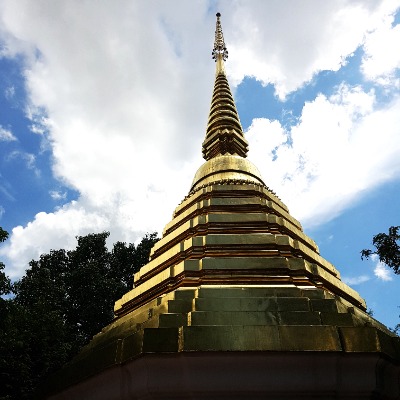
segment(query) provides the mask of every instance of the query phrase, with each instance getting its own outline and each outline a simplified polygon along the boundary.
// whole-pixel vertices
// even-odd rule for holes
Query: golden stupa
[[[175,210],[172,220],[165,227],[162,238],[152,249],[149,262],[134,277],[135,287],[115,303],[115,320],[101,331],[82,352],[53,379],[50,399],[251,399],[255,398],[292,399],[304,398],[337,399],[348,398],[367,399],[395,399],[400,397],[400,339],[380,323],[367,314],[365,302],[358,293],[341,281],[339,273],[333,265],[320,256],[317,244],[302,231],[300,223],[290,215],[286,206],[264,182],[257,168],[245,158],[248,148],[225,72],[224,62],[228,54],[224,41],[218,12],[213,53],[216,64],[216,76],[207,129],[202,151],[206,161],[196,173],[188,195]]]

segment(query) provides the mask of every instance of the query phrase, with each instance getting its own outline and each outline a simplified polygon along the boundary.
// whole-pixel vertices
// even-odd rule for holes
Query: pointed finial
[[[217,63],[220,59],[221,60],[225,61],[228,57],[228,51],[225,45],[224,39],[223,36],[221,24],[220,20],[221,14],[218,12],[216,15],[217,19],[216,24],[215,38],[214,47],[212,53],[212,57]]]
[[[228,56],[228,52],[225,45],[220,20],[221,13],[216,13],[217,18],[214,47],[212,54],[213,58],[216,62],[216,74],[214,87],[205,140],[202,147],[203,157],[207,160],[223,155],[232,155],[246,158],[248,150],[248,143],[245,138],[233,97],[230,90],[227,77],[225,72],[224,63]]]

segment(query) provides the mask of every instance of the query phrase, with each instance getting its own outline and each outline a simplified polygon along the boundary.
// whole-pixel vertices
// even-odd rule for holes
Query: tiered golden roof
[[[315,242],[304,233],[300,223],[291,216],[286,206],[265,184],[256,167],[246,159],[247,146],[227,80],[223,63],[227,55],[220,22],[220,15],[217,14],[216,40],[213,55],[217,62],[217,71],[208,127],[203,147],[205,162],[196,173],[188,195],[176,209],[172,220],[165,227],[162,238],[152,249],[149,262],[134,277],[135,287],[115,303],[115,321],[100,332],[73,363],[69,370],[71,381],[82,379],[82,373],[90,375],[114,365],[120,365],[148,353],[169,353],[221,351],[260,351],[364,353],[381,353],[391,359],[398,359],[400,352],[399,338],[367,314],[365,302],[358,293],[342,282],[336,268],[321,256]]]
[[[153,248],[150,257],[150,262],[135,275],[135,288],[116,302],[115,313],[117,317],[125,315],[150,301],[180,288],[208,285],[264,285],[269,286],[284,285],[304,289],[324,288],[331,293],[338,294],[352,306],[365,310],[365,303],[355,291],[343,283],[336,268],[320,256],[316,243],[303,233],[300,223],[291,216],[287,208],[265,184],[257,168],[246,159],[247,147],[225,73],[224,61],[227,57],[227,51],[223,37],[219,12],[217,18],[213,57],[216,61],[216,77],[206,138],[203,144],[203,153],[206,161],[196,173],[188,196],[175,210],[172,221],[165,227],[162,238]]]
[[[246,157],[248,150],[248,144],[243,134],[243,131],[225,72],[224,63],[228,56],[228,52],[225,45],[220,20],[220,15],[218,12],[217,17],[214,47],[212,54],[213,58],[216,62],[216,76],[210,111],[205,139],[203,143],[203,157],[208,160],[219,155],[223,155],[227,154],[234,155],[238,155],[242,157]]]

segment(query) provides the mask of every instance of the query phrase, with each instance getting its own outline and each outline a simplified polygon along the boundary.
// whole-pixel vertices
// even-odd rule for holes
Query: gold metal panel
[[[350,352],[382,352],[396,358],[396,350],[392,341],[389,335],[373,327],[366,327],[343,327],[339,328],[341,333],[345,351]]]
[[[313,311],[320,311],[327,312],[336,313],[338,312],[337,303],[335,299],[311,299],[311,307]]]
[[[179,332],[180,328],[173,327],[171,328],[149,328],[144,330],[143,341],[143,353],[168,352],[175,352],[179,351],[179,340],[180,336]]]
[[[156,267],[172,258],[183,251],[184,251],[184,247],[183,243],[179,243],[174,246],[170,248],[165,252],[160,255],[156,258],[151,261],[141,268],[139,272],[135,275],[135,280],[137,276],[137,280],[144,275]]]
[[[120,362],[124,362],[137,356],[142,353],[143,335],[143,331],[140,331],[128,336],[123,339],[122,349]]]
[[[311,311],[280,311],[279,314],[279,323],[283,325],[321,325],[321,320],[319,312]]]
[[[309,272],[312,272],[312,269],[310,263],[306,262],[304,259],[300,258],[288,258],[289,268],[292,270],[305,270]]]
[[[253,196],[249,196],[249,197],[242,198],[232,197],[227,198],[225,197],[212,197],[209,202],[211,207],[212,206],[217,206],[221,207],[226,206],[230,207],[233,206],[243,206],[264,205],[265,203],[265,199],[258,197]]]
[[[112,322],[110,325],[103,329],[103,331],[110,328],[114,328],[114,326],[118,325],[125,322],[130,322],[138,320],[140,323],[141,321],[141,315],[143,312],[143,317],[146,313],[148,314],[150,310],[159,305],[159,298],[158,298],[148,302],[140,307],[130,312],[130,314],[126,316],[124,316],[117,320]],[[122,298],[115,303],[114,310],[116,310],[121,307],[122,303]],[[117,302],[119,307],[117,309]],[[165,303],[163,307],[166,307]]]
[[[259,190],[265,195],[268,197],[276,204],[288,214],[289,214],[289,210],[287,206],[281,201],[279,197],[275,195],[272,191],[262,187]],[[296,225],[297,225],[301,228],[301,223],[291,216],[289,217],[295,221],[296,221]]]
[[[266,350],[277,351],[281,350],[278,329],[276,326],[189,326],[183,328],[183,351],[243,351]]]
[[[167,231],[176,226],[182,223],[185,219],[189,219],[189,216],[206,207],[207,200],[201,200],[198,202],[194,202],[191,206],[175,216],[174,217],[170,222],[166,224],[163,230],[163,235],[165,236]],[[156,245],[159,243],[157,241]],[[171,233],[175,233],[173,232],[168,232]]]
[[[208,246],[213,245],[217,246],[230,245],[261,245],[272,244],[276,243],[276,236],[269,233],[258,233],[254,234],[209,234],[203,237],[202,236],[204,245]]]
[[[288,263],[286,258],[280,257],[270,257],[266,258],[262,257],[220,257],[216,258],[204,258],[202,261],[202,270],[209,269],[276,269],[288,269]]]
[[[209,187],[205,187],[195,192],[190,194],[190,196],[187,196],[175,209],[173,215],[173,219],[186,209],[197,202],[199,198],[203,197],[204,195],[208,193],[210,189]]]
[[[171,273],[171,277],[174,277],[180,274],[185,271],[199,271],[201,268],[200,260],[196,259],[191,260],[190,258],[189,260],[185,260],[176,265],[173,265],[170,269]]]
[[[191,190],[195,189],[197,185],[204,184],[218,180],[223,176],[226,179],[245,179],[256,182],[254,183],[265,185],[258,170],[251,162],[246,159],[239,156],[227,155],[222,155],[217,157],[216,157],[209,160],[202,165],[196,173],[193,181]]]
[[[337,329],[330,326],[309,326],[305,325],[303,326],[278,326],[282,350],[293,351],[340,351],[342,350]]]
[[[171,269],[167,268],[156,275],[155,277],[151,278],[142,284],[136,287],[124,295],[121,299],[116,302],[116,305],[122,306],[122,304],[126,303],[137,296],[138,296],[154,286],[158,283],[160,283],[170,278],[170,270]],[[116,308],[113,309],[116,310]]]
[[[294,296],[301,297],[302,292],[299,288],[292,286],[280,287],[276,287],[268,285],[247,285],[249,286],[241,285],[232,286],[226,285],[203,285],[199,287],[197,297],[202,298],[226,298],[237,297],[241,298],[258,297],[264,297],[266,298],[280,296]]]
[[[353,298],[358,301],[361,306],[365,309],[366,308],[366,304],[365,302],[356,291],[345,284],[337,278],[332,275],[325,270],[321,267],[315,264],[312,264],[313,273],[319,276],[330,283],[338,288],[345,293],[347,293]]]
[[[196,237],[192,237],[186,240],[185,240],[183,248],[186,252],[189,248],[193,247],[198,246],[200,247],[204,245],[204,237],[202,236],[194,236]]]
[[[338,270],[330,263],[315,252],[311,250],[300,242],[296,241],[296,245],[299,250],[312,259],[314,259],[316,263],[320,264],[320,266],[330,273],[334,275],[338,278],[340,279],[340,274]]]
[[[231,297],[220,297],[222,298],[215,297],[211,298],[205,297],[207,298],[196,298],[194,307],[196,311],[266,311],[278,311],[277,298],[275,297],[253,297],[249,298]]]
[[[198,289],[197,287],[183,287],[177,289],[173,292],[174,296],[174,299],[179,300],[181,300],[194,299]],[[184,262],[186,263],[188,261],[190,262],[192,260],[188,260]]]
[[[194,299],[190,298],[189,299],[179,300],[169,300],[168,303],[168,312],[171,313],[186,313],[192,311],[193,311],[193,300]]]
[[[188,324],[188,315],[183,313],[165,313],[160,315],[159,316],[159,325],[157,325],[161,328],[170,327],[176,327],[187,326]]]
[[[254,325],[277,325],[278,323],[277,312],[265,311],[260,312],[256,311],[195,311],[190,313],[190,326],[226,326],[237,325],[241,326]]]
[[[292,297],[277,297],[277,307],[279,311],[310,311],[310,302],[308,298],[304,297],[294,297],[290,296]]]
[[[354,326],[354,324],[353,315],[349,313],[327,312],[321,312],[321,321],[323,325],[339,326],[343,327],[348,326]]]
[[[311,287],[309,288],[302,288],[302,296],[306,297],[310,299],[317,299],[334,298],[332,297],[326,297],[331,295],[325,290],[320,288]],[[289,262],[290,264],[292,259],[290,259]]]
[[[262,213],[247,214],[231,213],[210,213],[206,215],[207,222],[214,223],[212,222],[221,223],[239,223],[248,222],[252,223],[257,222],[267,222],[267,215]]]

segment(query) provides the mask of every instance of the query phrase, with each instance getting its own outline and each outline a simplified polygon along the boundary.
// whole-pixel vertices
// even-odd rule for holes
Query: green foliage
[[[111,251],[107,250],[106,242],[109,232],[77,237],[77,246],[73,251],[54,250],[40,256],[39,260],[32,260],[24,276],[12,286],[7,277],[0,274],[1,293],[14,292],[14,298],[0,300],[0,400],[32,399],[37,388],[52,373],[68,361],[97,333],[113,320],[113,306],[115,301],[132,288],[134,272],[138,271],[148,260],[150,249],[158,239],[155,234],[146,235],[138,246],[117,242]]]
[[[399,232],[400,230],[400,226],[391,226],[389,230],[388,234],[384,233],[380,233],[374,236],[372,242],[375,247],[375,252],[369,249],[365,249],[361,251],[361,258],[364,259],[364,258],[368,259],[371,255],[376,254],[379,258],[380,261],[384,263],[388,266],[393,269],[396,274],[400,274],[400,236]]]
[[[11,282],[10,280],[3,271],[5,267],[3,263],[1,261],[0,264],[0,295],[1,296],[10,294],[12,289]],[[2,300],[4,300],[0,297],[0,301]]]
[[[11,293],[11,282],[9,278],[7,277],[3,271],[5,267],[4,263],[0,262],[0,296],[6,295]],[[5,241],[8,237],[9,236],[8,232],[4,230],[0,227],[0,243]],[[0,298],[0,308],[1,306],[1,301],[4,300]]]
[[[3,242],[8,238],[9,234],[8,232],[4,230],[0,227],[0,242]]]

